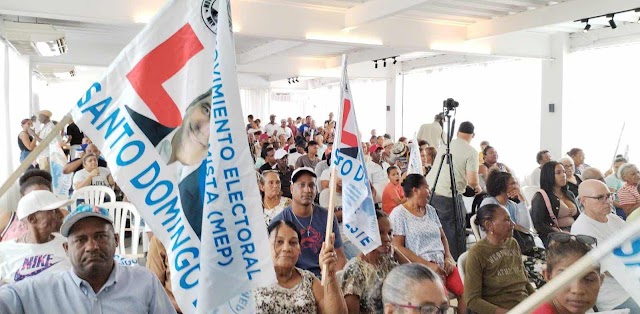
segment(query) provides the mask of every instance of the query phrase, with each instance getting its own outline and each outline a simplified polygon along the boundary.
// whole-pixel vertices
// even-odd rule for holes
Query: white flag
[[[226,305],[233,298],[243,300],[250,289],[277,283],[264,221],[260,196],[243,117],[237,80],[235,53],[228,0],[219,0],[219,7],[216,54],[213,69],[213,83],[211,107],[211,124],[208,155],[206,159],[205,195],[202,233],[211,239],[201,243],[201,265],[202,269],[198,309],[198,313],[209,313],[211,309]]]
[[[166,248],[172,281],[172,290],[183,313],[194,313],[198,304],[199,288],[205,278],[201,261],[201,242],[218,243],[228,242],[212,235],[201,233],[204,195],[204,180],[211,117],[219,117],[223,111],[212,110],[212,88],[214,84],[214,62],[216,58],[216,32],[218,21],[217,12],[213,6],[217,1],[201,0],[173,0],[168,3],[123,50],[112,63],[101,81],[93,83],[71,112],[75,122],[102,152],[115,180]],[[218,291],[211,291],[211,295],[222,294],[228,283],[217,282]],[[230,125],[211,125],[215,129],[230,127]],[[225,249],[219,249],[218,254],[222,255]],[[241,144],[246,138],[236,141]],[[228,243],[232,246],[231,234]],[[262,235],[255,233],[254,238]],[[237,259],[233,262],[245,262]]]
[[[408,173],[411,174],[418,174],[423,175],[423,168],[420,156],[420,151],[417,138],[415,134],[413,140],[411,144],[410,153],[410,158],[408,168]]]
[[[52,183],[53,193],[59,197],[68,198],[70,189],[71,187],[73,174],[64,174],[63,169],[67,164],[67,158],[60,145],[61,141],[57,136],[49,145],[49,156],[50,170],[52,178]]]
[[[336,136],[333,147],[332,158],[332,166],[336,166],[336,174],[342,178],[342,192],[343,226],[346,235],[353,244],[366,254],[379,247],[381,243],[373,199],[370,184],[365,167],[364,155],[360,143],[358,127],[347,74],[347,58],[344,54],[342,63],[343,71],[341,85],[341,93],[340,114],[337,119]]]

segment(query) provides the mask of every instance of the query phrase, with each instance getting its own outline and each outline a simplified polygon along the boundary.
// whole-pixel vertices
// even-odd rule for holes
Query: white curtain
[[[459,103],[454,133],[461,122],[470,120],[475,126],[476,135],[471,144],[478,150],[480,141],[487,140],[496,148],[499,154],[499,160],[512,168],[520,178],[527,176],[536,165],[535,157],[539,146],[541,75],[540,61],[522,60],[524,61],[506,61],[483,64],[449,67],[429,71],[405,74],[404,99],[402,116],[404,121],[403,135],[411,138],[423,123],[431,123],[435,114],[442,112],[442,104],[444,99],[453,98]]]
[[[565,152],[574,147],[582,148],[586,154],[585,163],[598,168],[604,172],[610,167],[623,123],[626,123],[618,152],[623,155],[628,148],[630,162],[639,163],[640,149],[638,145],[637,135],[640,134],[640,127],[638,120],[640,113],[637,89],[638,85],[637,77],[640,72],[640,45],[636,44],[575,52],[566,57],[565,96],[563,112],[563,151]]]

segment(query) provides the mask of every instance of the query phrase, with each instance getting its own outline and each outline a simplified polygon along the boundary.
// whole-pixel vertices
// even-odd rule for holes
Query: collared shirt
[[[93,314],[120,313],[176,313],[163,288],[158,279],[148,270],[142,267],[123,267],[115,264],[109,277],[101,289],[96,294],[88,282],[80,278],[71,270],[64,272],[39,276],[0,288],[0,313],[89,313]]]

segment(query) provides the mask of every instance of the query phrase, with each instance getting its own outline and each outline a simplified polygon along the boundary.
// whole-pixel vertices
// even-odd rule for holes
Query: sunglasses
[[[410,304],[408,305],[398,304],[392,303],[393,305],[397,307],[416,310],[418,313],[423,314],[444,314],[448,311],[449,307],[449,305],[443,305],[442,307],[438,307],[432,304],[428,304],[420,306],[414,306]]]
[[[566,233],[558,232],[554,232],[547,235],[550,242],[552,241],[560,243],[566,243],[572,241],[576,241],[580,243],[584,244],[588,246],[597,246],[597,239],[593,237],[586,235],[574,235]]]

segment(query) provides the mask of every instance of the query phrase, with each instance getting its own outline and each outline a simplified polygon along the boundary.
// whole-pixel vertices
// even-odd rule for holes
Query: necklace
[[[306,229],[307,233],[307,237],[311,236],[310,235],[310,233],[309,229],[312,223],[313,217],[313,212],[312,210],[311,217],[308,227]],[[300,221],[292,210],[292,213],[294,218],[299,225],[303,228],[305,228],[303,224]]]
[[[276,206],[280,204],[280,200],[277,201],[276,205],[272,206],[269,206],[268,204],[268,200],[266,197],[263,201],[263,207],[266,209],[271,210],[275,208]]]

